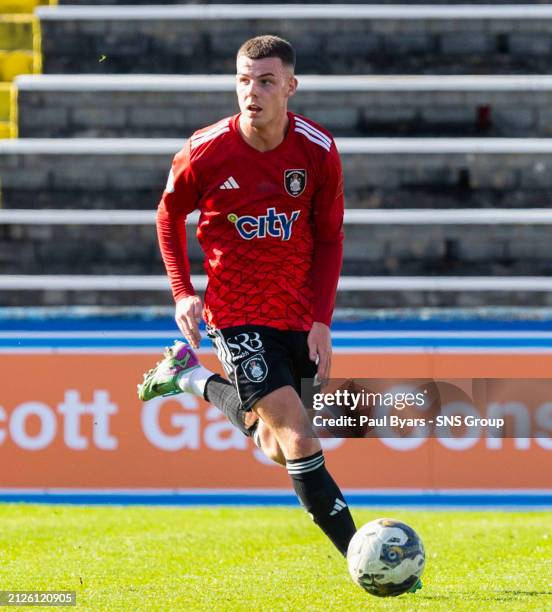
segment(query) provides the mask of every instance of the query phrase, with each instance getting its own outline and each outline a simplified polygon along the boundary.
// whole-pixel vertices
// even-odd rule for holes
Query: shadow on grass
[[[522,597],[529,597],[552,596],[552,591],[535,591],[513,590],[499,590],[501,591],[489,592],[481,594],[470,592],[456,592],[449,594],[438,595],[420,594],[415,595],[418,599],[423,599],[441,601],[450,600],[460,598],[465,600],[482,601],[512,601],[513,598]]]
[[[502,593],[514,595],[526,595],[531,596],[548,595],[552,595],[552,591],[534,591],[509,590],[505,590],[500,592]]]

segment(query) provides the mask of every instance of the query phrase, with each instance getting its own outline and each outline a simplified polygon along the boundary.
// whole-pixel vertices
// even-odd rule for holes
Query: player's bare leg
[[[253,438],[255,442],[265,455],[274,462],[285,467],[286,465],[286,460],[281,448],[276,437],[267,425],[260,419],[256,413],[252,411],[250,414],[254,416],[258,424],[254,433]]]
[[[278,389],[259,400],[254,407],[262,422],[274,435],[286,459],[286,468],[290,476],[297,495],[306,511],[345,557],[349,542],[356,530],[352,517],[339,488],[325,467],[324,458],[319,441],[315,436],[306,412],[296,391],[290,385]]]
[[[254,409],[261,419],[277,440],[286,460],[291,460],[315,453],[321,450],[320,442],[316,437],[298,394],[290,385],[278,389],[261,399],[255,404]]]
[[[255,443],[269,459],[285,467],[286,461],[273,432],[262,422],[254,411],[244,412],[236,389],[229,381],[207,370],[210,375],[206,380],[203,389],[203,397],[214,405],[237,427],[246,435],[252,437]],[[186,382],[181,382],[182,387],[187,391]]]
[[[253,437],[266,456],[278,463],[285,465],[301,503],[342,554],[346,554],[348,543],[355,531],[354,523],[339,488],[326,470],[319,440],[314,435],[308,416],[296,391],[290,386],[281,387],[259,400],[254,407],[254,411],[244,413],[241,409],[241,402],[235,388],[226,380],[203,367],[190,347],[181,342],[176,342],[174,346],[168,349],[163,360],[145,374],[143,383],[138,386],[138,396],[145,401],[160,396],[188,392],[204,398],[219,408],[235,426],[245,434]]]

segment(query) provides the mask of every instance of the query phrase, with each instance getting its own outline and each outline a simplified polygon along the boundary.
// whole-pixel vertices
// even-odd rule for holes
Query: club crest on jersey
[[[293,211],[289,217],[286,213],[277,213],[274,207],[267,208],[267,214],[256,217],[249,215],[239,216],[234,213],[230,213],[227,217],[229,221],[235,225],[237,231],[241,238],[248,240],[255,238],[265,238],[268,236],[276,238],[286,241],[291,238],[293,224],[298,218],[300,214],[300,210]]]
[[[307,171],[304,169],[289,169],[284,171],[284,185],[287,193],[293,197],[297,197],[302,194],[305,189],[307,181]]]
[[[268,367],[262,355],[256,355],[243,362],[241,366],[245,375],[250,382],[258,383],[264,381],[268,373]]]

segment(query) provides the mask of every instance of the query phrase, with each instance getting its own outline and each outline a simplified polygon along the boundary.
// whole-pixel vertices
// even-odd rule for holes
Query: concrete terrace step
[[[323,124],[335,134],[344,136],[379,135],[417,135],[548,136],[552,134],[552,75],[525,75],[403,76],[343,75],[335,76],[299,75],[299,92],[291,100],[291,109]],[[234,75],[25,75],[17,78],[20,126],[19,133],[24,137],[172,137],[191,133],[200,126],[207,125],[237,110]]]
[[[411,72],[476,73],[547,72],[552,45],[552,6],[548,5],[343,5],[286,5],[283,11],[281,4],[243,5],[214,5],[118,6],[68,6],[38,8],[37,13],[42,23],[45,59],[44,71],[48,73],[224,73],[232,71],[235,51],[246,38],[264,32],[279,34],[289,39],[298,48],[298,72],[327,73],[384,73]]]
[[[552,253],[549,248],[550,226],[552,222],[552,209],[480,210],[461,209],[451,210],[363,210],[345,210],[345,254],[344,273],[349,274],[441,274],[445,272],[457,274],[550,274],[552,270]],[[162,267],[156,242],[154,210],[5,210],[0,210],[0,262],[5,273],[22,274],[38,274],[42,272],[71,273],[76,271],[92,273],[162,273]],[[189,251],[193,270],[202,272],[202,255],[194,236],[199,214],[195,211],[187,218]]]
[[[441,223],[439,211],[433,211],[432,219],[422,224],[395,223],[392,216],[376,225],[345,223],[344,275],[437,275],[441,274],[502,276],[509,275],[552,275],[552,252],[550,248],[550,224],[534,224],[530,222],[486,224]],[[38,224],[4,223],[0,215],[0,268],[4,274],[163,274],[154,224],[127,225],[119,224],[69,224],[43,223]],[[195,238],[196,225],[188,225],[188,248],[193,272],[202,272],[203,256]]]
[[[354,208],[550,208],[552,200],[552,139],[388,138],[338,138],[336,142],[343,161],[347,207]],[[172,157],[185,144],[183,139],[20,139],[12,141],[0,141],[0,177],[3,207],[12,208],[152,209],[156,204],[165,184]]]

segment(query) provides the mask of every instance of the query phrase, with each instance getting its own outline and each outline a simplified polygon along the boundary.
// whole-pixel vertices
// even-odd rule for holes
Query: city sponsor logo
[[[284,184],[286,192],[293,197],[297,197],[302,194],[305,189],[307,182],[307,171],[304,169],[288,169],[284,171]]]
[[[267,214],[256,217],[249,215],[239,216],[234,213],[230,213],[227,217],[229,221],[235,225],[237,231],[241,238],[248,240],[255,238],[265,238],[268,236],[281,239],[283,241],[288,241],[291,237],[293,224],[299,217],[301,211],[297,210],[292,212],[290,216],[285,213],[277,213],[276,208],[272,207],[267,209]]]

